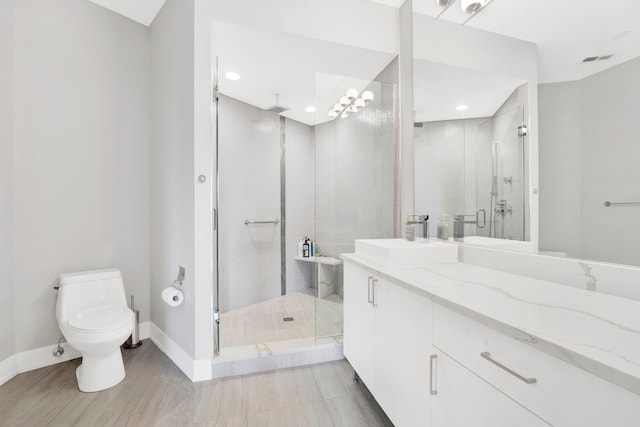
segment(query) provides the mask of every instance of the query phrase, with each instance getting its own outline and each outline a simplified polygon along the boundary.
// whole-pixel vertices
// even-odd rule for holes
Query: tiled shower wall
[[[310,127],[288,119],[284,120],[285,136],[285,153],[286,223],[245,225],[244,220],[269,221],[280,219],[281,195],[280,159],[281,153],[280,139],[281,125],[280,116],[222,95],[219,108],[220,162],[220,210],[219,214],[220,244],[220,304],[223,311],[239,308],[281,295],[281,264],[280,227],[286,226],[286,239],[285,254],[287,294],[312,287],[311,265],[295,262],[297,238],[313,233],[313,145]]]

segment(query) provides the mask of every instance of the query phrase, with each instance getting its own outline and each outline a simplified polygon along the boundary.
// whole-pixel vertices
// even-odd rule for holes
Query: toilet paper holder
[[[138,347],[142,345],[142,341],[140,340],[139,331],[139,310],[135,309],[134,304],[134,297],[135,296],[131,295],[131,305],[130,309],[134,312],[134,327],[131,334],[128,338],[126,342],[122,346],[126,349],[133,349]]]
[[[177,277],[174,282],[174,285],[178,285],[182,287],[185,276],[185,268],[181,266],[179,266],[179,269]]]

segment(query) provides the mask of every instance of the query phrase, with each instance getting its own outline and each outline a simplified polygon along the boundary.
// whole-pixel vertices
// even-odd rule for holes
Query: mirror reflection
[[[523,241],[529,240],[528,207],[525,197],[528,171],[527,146],[528,100],[527,83],[520,80],[422,60],[414,60],[414,99],[415,107],[414,142],[415,208],[417,213],[430,215],[431,219],[438,224],[439,237],[479,243],[482,237]]]

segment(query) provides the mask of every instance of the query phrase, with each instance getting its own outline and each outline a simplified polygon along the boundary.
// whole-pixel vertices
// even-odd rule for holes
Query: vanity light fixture
[[[226,73],[225,76],[228,80],[236,81],[240,79],[240,75],[236,72],[230,71]]]
[[[344,96],[340,97],[339,101],[328,112],[328,116],[333,119],[339,116],[342,118],[346,118],[352,114],[360,111],[374,99],[374,94],[370,91],[364,91],[358,98],[358,90],[351,88],[346,93]]]

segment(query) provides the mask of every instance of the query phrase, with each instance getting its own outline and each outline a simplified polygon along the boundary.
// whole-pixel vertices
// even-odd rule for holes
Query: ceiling
[[[640,56],[640,0],[494,0],[464,25],[534,43],[538,45],[539,79],[540,83],[578,80],[634,58]],[[442,10],[434,0],[413,0],[413,12],[436,18]],[[461,24],[468,15],[463,14],[459,5],[461,0],[457,0],[439,19]],[[614,54],[611,59],[586,63],[582,63],[582,58]],[[398,8],[405,0],[369,0]]]
[[[290,107],[281,115],[311,125],[328,121],[327,112],[350,87],[360,91],[394,58],[395,53],[366,50],[302,37],[219,23],[215,27],[219,59],[220,89],[222,93],[257,107],[266,109],[276,104],[276,93],[280,94],[278,104]],[[414,12],[435,18],[535,43],[538,47],[539,83],[578,80],[633,58],[640,56],[640,2],[636,0],[494,0],[472,17],[462,12],[457,0],[446,10],[437,5],[435,0],[413,0]],[[522,82],[463,70],[418,60],[415,65],[415,99],[416,121],[446,120],[464,117],[487,117],[492,115],[507,97]],[[149,26],[166,0],[89,0]],[[398,8],[405,0],[369,0]],[[223,78],[226,71],[235,71],[242,76],[237,82]],[[583,57],[614,55],[609,59],[583,63]],[[471,107],[464,114],[455,111],[455,105],[466,104]],[[306,112],[304,108],[313,105],[318,109],[315,113]]]
[[[147,26],[151,24],[157,14],[163,6],[166,0],[88,0],[103,7],[111,10],[128,18]]]
[[[278,104],[290,108],[281,115],[309,125],[317,124],[329,120],[328,111],[351,87],[360,92],[395,58],[395,54],[362,49],[298,36],[223,23],[214,22],[219,74],[219,89],[221,93],[266,110],[276,103],[276,93],[280,94]],[[230,71],[238,73],[241,79],[234,82],[224,77]],[[317,108],[316,113],[304,111],[309,105]]]
[[[516,88],[526,82],[521,80],[427,61],[417,60],[414,63],[414,122],[427,122],[468,118],[492,117]],[[469,108],[464,111],[457,111],[456,106],[465,105]]]
[[[539,60],[539,83],[577,80],[640,56],[640,0],[494,0],[464,25],[538,44]],[[166,0],[89,0],[118,13],[149,26]],[[438,16],[442,10],[434,0],[413,0],[414,12],[433,17]],[[439,19],[461,24],[468,16],[462,13],[459,6],[460,0],[456,1]],[[582,63],[583,58],[613,54],[612,59]],[[398,8],[405,0],[369,0]]]

